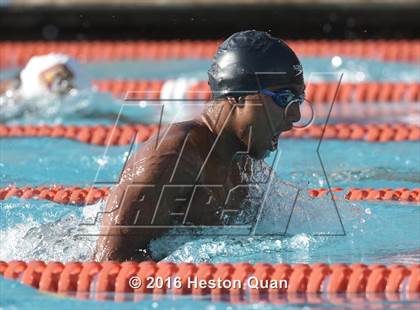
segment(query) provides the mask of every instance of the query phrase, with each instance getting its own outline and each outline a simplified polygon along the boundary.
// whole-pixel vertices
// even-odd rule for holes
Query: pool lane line
[[[152,102],[169,100],[184,101],[187,103],[192,103],[197,102],[201,105],[205,101],[211,100],[212,95],[209,87],[207,81],[202,81],[191,78],[176,78],[178,79],[160,80],[114,80],[110,79],[96,80],[92,82],[94,88],[101,92],[109,92],[115,97],[130,101],[138,101],[143,100]],[[398,104],[399,107],[402,104],[415,105],[420,103],[420,82],[392,82],[370,81],[357,83],[343,82],[338,90],[335,102],[348,107],[348,111],[339,111],[343,113],[351,114],[353,107],[348,104],[354,103],[362,106],[379,105]],[[305,99],[314,104],[326,106],[331,103],[337,89],[337,82],[311,82],[306,84]]]
[[[211,92],[209,87],[207,81],[200,81],[193,79],[180,78],[168,80],[96,80],[92,82],[98,91],[109,92],[115,97],[133,101],[138,100],[163,100],[167,99],[171,100],[199,101],[207,101],[211,99]],[[420,103],[420,82],[385,82],[372,81],[368,82],[353,83],[345,82],[340,84],[335,102],[344,104],[357,103],[364,105],[376,103],[398,103],[396,104],[406,103],[411,104]],[[312,103],[328,105],[332,100],[337,90],[337,81],[333,82],[315,82],[307,83],[305,93],[305,98]],[[170,87],[165,87],[170,84]]]
[[[80,41],[76,42],[66,41],[52,41],[48,42],[34,41],[27,42],[23,41],[4,41],[0,42],[1,59],[0,68],[4,69],[23,66],[32,56],[53,53],[63,53],[74,57],[83,62],[106,62],[120,60],[142,60],[191,59],[212,59],[221,41],[209,40],[172,40],[170,41]],[[337,40],[333,41],[321,40],[306,40],[294,41],[286,41],[299,57],[328,57],[335,56],[377,60],[382,61],[397,61],[417,63],[420,47],[420,40]]]
[[[151,125],[135,124],[117,126],[111,125],[96,125],[92,126],[82,125],[77,126],[69,125],[6,125],[0,124],[0,138],[21,138],[44,137],[75,140],[84,143],[105,146],[130,145],[133,141],[133,137],[136,136],[135,143],[145,142],[158,131],[159,125],[155,124]],[[307,139],[318,139],[323,135],[323,139],[348,140],[356,140],[370,142],[387,142],[420,141],[420,126],[412,124],[352,124],[342,123],[340,124],[327,124],[323,133],[324,125],[312,124],[305,128],[296,128],[281,134],[280,139],[286,138]]]
[[[75,205],[83,206],[93,204],[105,198],[109,195],[110,187],[86,187],[55,185],[33,187],[29,186],[21,187],[11,185],[0,189],[0,200],[6,200],[13,197],[17,197],[23,199],[47,200],[62,204]],[[397,188],[393,189],[389,188],[353,188],[345,189],[336,187],[331,189],[331,193],[342,193],[345,200],[358,201],[362,200],[373,201],[388,201],[409,202],[419,205],[420,201],[420,188]],[[310,197],[324,197],[330,194],[327,188],[321,188],[317,189],[308,189],[307,192]]]
[[[362,297],[366,297],[368,301],[400,300],[402,296],[407,300],[418,301],[420,290],[420,264],[409,265],[395,264],[386,266],[381,264],[329,264],[325,263],[307,264],[280,264],[258,263],[252,265],[245,262],[232,264],[228,263],[213,264],[209,263],[196,264],[146,261],[142,262],[127,261],[122,263],[114,261],[101,262],[70,262],[66,263],[56,262],[32,261],[28,262],[15,260],[10,262],[0,261],[0,275],[8,279],[13,279],[23,284],[31,286],[43,292],[56,293],[86,299],[105,300],[111,296],[102,293],[114,293],[111,300],[120,301],[140,301],[144,298],[143,294],[166,295],[191,295],[198,296],[209,295],[213,301],[221,301],[221,295],[229,296],[225,302],[242,303],[244,296],[250,297],[251,301],[264,300],[274,303],[292,303],[298,300],[313,303],[326,302],[321,297],[323,293],[335,298],[336,303],[344,304],[353,298],[360,303]]]

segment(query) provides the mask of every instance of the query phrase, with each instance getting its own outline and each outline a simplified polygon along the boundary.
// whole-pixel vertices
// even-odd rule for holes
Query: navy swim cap
[[[283,41],[265,32],[253,30],[249,30],[236,33],[231,36],[220,45],[214,57],[210,68],[208,71],[208,83],[215,99],[229,95],[234,97],[257,91],[272,86],[276,86],[290,84],[303,84],[303,71],[302,66],[298,58],[291,48]]]

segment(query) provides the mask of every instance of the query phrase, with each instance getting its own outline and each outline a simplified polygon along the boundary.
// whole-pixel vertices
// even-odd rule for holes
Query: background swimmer
[[[50,95],[56,95],[61,96],[69,94],[73,92],[91,88],[91,82],[87,74],[78,61],[68,55],[51,53],[46,55],[33,56],[15,79],[3,82],[0,87],[0,93],[12,96],[16,99],[30,99]]]
[[[51,53],[46,55],[33,56],[14,79],[0,81],[0,107],[3,111],[0,120],[5,121],[16,119],[28,115],[38,119],[40,115],[47,118],[50,112],[51,116],[71,114],[76,114],[85,118],[104,119],[115,121],[117,120],[121,123],[134,123],[139,120],[134,120],[125,115],[119,114],[120,109],[120,105],[115,102],[109,102],[108,106],[115,111],[102,111],[97,108],[87,109],[87,105],[82,102],[85,98],[75,96],[83,92],[85,97],[94,94],[95,91],[88,73],[78,61],[72,57],[64,54]],[[68,109],[64,106],[69,104],[73,106],[79,103],[79,107],[75,107]],[[71,96],[72,100],[68,100]]]

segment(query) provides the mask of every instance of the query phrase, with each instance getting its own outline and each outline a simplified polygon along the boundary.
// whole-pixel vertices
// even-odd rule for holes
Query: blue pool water
[[[311,199],[302,193],[298,198],[286,235],[217,237],[204,235],[200,237],[189,235],[173,237],[170,233],[152,244],[153,254],[167,261],[182,262],[263,262],[312,263],[316,262],[413,263],[420,263],[420,210],[418,205],[411,203],[385,202],[349,202],[338,193],[337,201],[338,215],[330,197]],[[267,164],[275,163],[276,178],[270,189],[270,197],[263,213],[261,228],[285,227],[284,219],[288,218],[296,187],[304,189],[327,187],[327,177],[331,187],[418,188],[420,183],[420,142],[371,143],[356,141],[323,140],[319,152],[326,170],[325,177],[316,152],[318,140],[285,139],[280,141],[278,155],[266,159]],[[88,236],[99,231],[93,219],[104,206],[103,200],[89,207],[59,205],[51,202],[13,198],[0,203],[0,260],[22,259],[27,260],[36,259],[66,261],[91,259],[96,237]],[[43,138],[0,139],[0,188],[12,183],[18,186],[59,184],[86,186],[105,181],[116,182],[129,150],[128,146],[106,148],[63,139]],[[2,121],[9,124],[113,124],[116,118],[103,116],[114,115],[120,110],[121,102],[107,93],[85,92],[61,101],[50,98],[31,103],[35,108],[23,115],[14,111],[2,111]],[[344,80],[353,81],[377,80],[388,81],[420,81],[416,67],[400,63],[383,63],[365,60],[345,59],[340,67],[333,67],[329,58],[308,58],[303,61],[307,76],[317,80],[332,80],[344,72]],[[91,64],[86,66],[93,78],[158,79],[185,77],[204,79],[208,61],[167,61],[157,62]],[[132,308],[135,304],[76,300],[41,294],[31,288],[0,278],[1,308],[22,308]],[[134,306],[141,308],[182,308],[233,309],[237,308],[268,309],[275,306],[269,304],[237,305],[226,302],[215,303],[208,300],[193,300],[189,297],[177,298],[163,297],[158,300],[148,300]],[[126,114],[138,122],[151,122],[156,113],[154,109],[145,109],[140,113]],[[391,305],[406,308],[414,305],[403,299]],[[0,73],[0,78],[6,78],[14,73],[10,71]],[[371,301],[358,305],[362,308],[375,306]],[[330,306],[335,303],[327,300],[323,305]],[[303,301],[301,305],[314,306]],[[328,71],[334,74],[315,73]]]

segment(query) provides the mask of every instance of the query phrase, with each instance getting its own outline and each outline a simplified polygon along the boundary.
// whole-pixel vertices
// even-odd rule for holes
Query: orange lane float
[[[44,137],[72,139],[85,143],[104,146],[123,145],[128,145],[133,141],[139,143],[146,141],[159,130],[159,125],[144,125],[140,124],[134,125],[110,126],[97,125],[93,126],[35,125],[6,125],[0,124],[0,138]],[[355,140],[360,140],[370,142],[387,142],[416,141],[420,141],[420,126],[411,124],[333,124],[326,126],[322,125],[313,124],[308,127],[296,129],[286,132],[281,135],[282,138],[291,138],[322,139]]]
[[[377,82],[341,83],[338,88],[338,82],[315,82],[306,84],[305,96],[308,101],[315,104],[323,104],[328,107],[332,102],[336,94],[335,103],[340,104],[347,104],[356,103],[364,105],[372,103],[393,103],[400,104],[404,103],[412,105],[420,103],[420,83],[412,82]],[[164,102],[164,99],[194,101],[202,102],[211,100],[211,91],[206,81],[191,81],[186,88],[183,79],[179,79],[183,91],[179,91],[176,84],[178,80],[96,80],[92,83],[98,91],[111,93],[114,97],[134,101],[141,100],[160,101]],[[173,85],[173,93],[179,97],[177,99],[169,94],[169,99],[163,92],[164,84],[170,81]],[[361,110],[365,116],[366,110]]]
[[[402,265],[396,264],[387,266],[379,264],[330,264],[321,263],[311,264],[279,264],[257,263],[253,265],[246,263],[221,263],[217,264],[203,263],[199,264],[162,262],[157,263],[149,261],[139,263],[131,261],[121,263],[112,261],[102,262],[71,262],[67,263],[35,261],[26,262],[18,261],[4,262],[0,261],[0,274],[5,278],[15,280],[45,292],[66,294],[71,293],[78,297],[86,298],[93,293],[96,298],[106,298],[97,293],[135,293],[129,297],[114,295],[115,300],[136,299],[136,295],[149,294],[194,295],[198,296],[209,295],[217,299],[221,295],[231,296],[231,303],[245,294],[256,298],[263,295],[273,302],[282,295],[299,294],[331,294],[373,294],[373,298],[384,298],[384,295],[374,295],[379,293],[393,297],[397,294],[404,294],[410,299],[417,299],[420,292],[420,265]]]
[[[110,191],[109,187],[84,187],[58,185],[31,187],[32,186],[20,187],[11,185],[0,189],[0,200],[5,200],[14,197],[18,197],[22,199],[28,199],[47,200],[62,204],[79,205],[88,205],[93,204],[107,197]],[[387,188],[378,189],[370,188],[352,188],[345,190],[342,188],[332,188],[331,191],[335,193],[343,192],[345,199],[350,200],[392,201],[405,202],[411,202],[420,203],[420,188],[409,189],[407,188],[399,188],[395,189]],[[308,194],[313,197],[322,197],[328,194],[328,188],[321,188],[308,190]]]
[[[420,83],[388,82],[341,83],[337,92],[338,82],[316,82],[306,84],[306,99],[314,103],[318,103],[331,104],[337,91],[336,103],[359,103],[363,104],[374,103],[420,103]],[[93,83],[99,91],[110,92],[113,96],[125,99],[134,100],[157,100],[162,99],[161,92],[166,81],[162,80],[97,80]],[[198,81],[187,88],[182,98],[168,98],[173,99],[202,100],[206,101],[211,99],[211,93],[208,85],[206,81]]]
[[[0,68],[6,68],[22,66],[34,55],[39,55],[53,52],[67,54],[77,58],[82,62],[151,59],[207,59],[212,57],[221,41],[198,41],[175,40],[171,41],[97,41],[59,42],[55,41],[47,42],[40,41],[18,42],[4,41],[0,43],[0,59]],[[337,56],[364,58],[385,61],[417,62],[420,49],[420,40],[353,40],[337,41],[315,40],[304,40],[300,41],[287,41],[300,57],[305,56],[321,57],[326,56]]]

